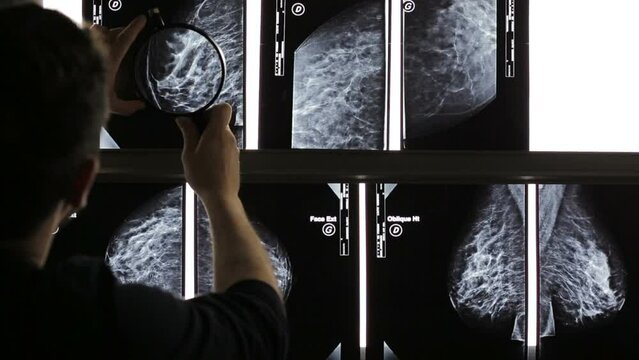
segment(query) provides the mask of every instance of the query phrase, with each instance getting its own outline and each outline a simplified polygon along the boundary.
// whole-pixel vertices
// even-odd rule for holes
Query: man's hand
[[[144,108],[145,102],[138,100],[123,100],[119,98],[115,91],[115,79],[123,59],[133,43],[146,24],[146,18],[143,14],[133,20],[129,25],[124,28],[107,29],[97,25],[92,25],[91,30],[98,32],[106,45],[109,53],[109,71],[107,79],[109,98],[110,96],[110,108],[112,113],[120,115],[128,116]]]
[[[181,117],[176,120],[183,134],[184,146],[182,157],[186,179],[203,202],[212,226],[212,235],[211,240],[214,244],[214,261],[215,287],[217,292],[224,292],[234,284],[246,280],[258,280],[269,284],[282,297],[270,259],[246,214],[238,194],[240,185],[239,154],[235,138],[229,127],[229,121],[231,121],[232,109],[229,104],[220,104],[206,112],[204,116],[208,122],[201,136],[193,120]]]
[[[187,181],[203,201],[218,201],[237,200],[240,184],[239,152],[235,137],[228,124],[231,120],[232,110],[231,106],[227,104],[220,104],[207,111],[204,115],[207,124],[205,129],[201,135],[192,119],[182,117],[175,120],[183,133],[184,143],[182,160]]]

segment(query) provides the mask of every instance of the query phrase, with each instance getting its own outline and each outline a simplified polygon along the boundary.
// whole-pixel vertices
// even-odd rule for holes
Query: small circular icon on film
[[[322,231],[325,236],[330,237],[336,234],[336,227],[335,225],[331,223],[327,223],[322,227]]]
[[[108,4],[109,9],[112,11],[119,11],[122,7],[122,1],[120,0],[110,0]]]
[[[401,225],[397,224],[394,224],[390,226],[389,231],[390,235],[394,237],[398,237],[402,235],[403,231],[403,227]]]
[[[407,0],[403,2],[403,10],[410,13],[410,12],[414,11],[416,6],[414,1],[410,0]]]
[[[292,5],[291,12],[292,10],[293,15],[297,16],[301,16],[305,13],[306,9],[304,4],[300,3],[294,3],[296,4]]]

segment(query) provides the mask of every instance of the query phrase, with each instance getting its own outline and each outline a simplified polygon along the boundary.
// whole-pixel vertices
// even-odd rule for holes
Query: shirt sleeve
[[[288,343],[288,335],[284,308],[276,292],[268,285],[262,282],[250,280],[237,283],[224,293],[204,295],[188,301],[177,299],[162,290],[139,285],[115,285],[114,290],[114,309],[116,338],[123,352],[138,359],[249,359],[285,359]]]

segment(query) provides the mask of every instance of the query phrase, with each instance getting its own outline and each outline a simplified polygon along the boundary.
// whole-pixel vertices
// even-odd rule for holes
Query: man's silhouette
[[[0,162],[3,177],[2,204],[3,212],[0,218],[0,298],[0,358],[67,359],[281,359],[285,357],[287,338],[284,309],[270,261],[246,216],[239,198],[239,155],[234,137],[228,126],[232,111],[227,104],[217,105],[206,114],[208,124],[201,134],[189,118],[176,119],[184,138],[183,162],[186,178],[204,203],[213,227],[215,255],[216,292],[184,302],[160,290],[139,285],[120,285],[100,259],[74,258],[52,268],[45,267],[54,232],[70,215],[84,207],[99,168],[99,132],[110,112],[129,114],[141,108],[144,104],[119,100],[112,90],[118,64],[145,23],[145,18],[137,18],[125,29],[92,31],[82,30],[61,14],[30,4],[0,9],[0,82],[2,89],[0,96]]]

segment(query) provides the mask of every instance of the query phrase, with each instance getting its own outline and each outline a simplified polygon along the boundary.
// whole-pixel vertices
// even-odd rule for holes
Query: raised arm
[[[201,135],[193,121],[187,118],[179,118],[177,122],[184,136],[184,148],[182,156],[186,179],[203,202],[212,225],[216,290],[221,293],[235,284],[244,280],[259,280],[268,284],[280,293],[270,260],[259,238],[247,217],[238,195],[240,185],[239,152],[235,138],[229,127],[232,110],[228,104],[221,104],[211,109],[205,114],[207,125]]]

